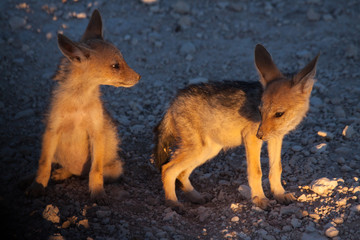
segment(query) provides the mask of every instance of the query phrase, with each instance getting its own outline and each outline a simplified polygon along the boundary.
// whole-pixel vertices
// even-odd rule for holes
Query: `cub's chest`
[[[62,131],[71,131],[83,129],[84,130],[90,130],[95,128],[100,125],[102,125],[103,113],[101,110],[90,110],[78,109],[74,109],[74,111],[69,112],[61,114],[60,122],[60,127]]]

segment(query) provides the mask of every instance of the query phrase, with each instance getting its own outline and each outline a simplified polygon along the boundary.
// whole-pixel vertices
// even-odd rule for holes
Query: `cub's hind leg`
[[[190,152],[182,149],[177,149],[172,159],[166,164],[162,166],[162,178],[163,186],[165,194],[166,205],[167,205],[177,210],[182,211],[184,206],[180,203],[179,204],[176,194],[176,189],[175,182],[179,175],[188,168],[192,165],[192,157]]]
[[[189,178],[194,169],[199,166],[206,162],[208,160],[216,156],[222,148],[220,145],[214,144],[207,144],[207,146],[203,148],[201,153],[195,158],[193,160],[193,164],[188,168],[182,172],[180,174],[177,179],[181,182],[181,189],[184,191],[185,195],[191,202],[201,204],[205,203],[207,200],[204,196],[197,191],[192,185]]]
[[[104,181],[107,182],[113,182],[115,181],[122,175],[123,171],[123,164],[120,159],[121,158],[117,158],[107,163],[104,167],[103,171],[104,177]]]

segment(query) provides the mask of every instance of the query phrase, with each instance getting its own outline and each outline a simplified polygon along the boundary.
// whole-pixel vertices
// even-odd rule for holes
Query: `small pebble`
[[[320,19],[321,15],[318,13],[312,8],[310,8],[307,12],[307,16],[308,20],[313,21],[318,21]]]
[[[329,227],[325,232],[325,235],[330,238],[332,238],[338,236],[339,232],[336,228],[332,226],[333,227]]]

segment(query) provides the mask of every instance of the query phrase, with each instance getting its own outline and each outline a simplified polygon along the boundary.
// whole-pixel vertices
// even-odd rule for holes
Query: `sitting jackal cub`
[[[89,187],[92,199],[101,203],[105,201],[105,192],[103,186],[104,179],[115,180],[123,173],[122,164],[117,152],[119,141],[116,127],[104,108],[100,96],[100,85],[111,85],[117,87],[131,87],[139,81],[140,75],[130,68],[125,61],[120,52],[116,47],[103,39],[102,30],[102,21],[99,11],[95,9],[86,30],[82,37],[80,42],[74,42],[63,35],[58,34],[58,46],[65,57],[62,60],[57,73],[54,78],[59,83],[53,94],[50,110],[47,119],[46,129],[43,138],[41,155],[35,180],[26,191],[28,195],[35,196],[42,194],[49,181],[52,163],[57,163],[62,167],[53,171],[51,179],[62,180],[74,175],[81,175],[89,173]]]
[[[268,141],[268,147],[270,167],[269,179],[273,195],[278,202],[286,204],[296,200],[292,193],[286,193],[281,183],[281,150],[283,137],[297,126],[305,115],[309,107],[309,100],[313,85],[318,56],[313,59],[306,67],[290,79],[286,78],[278,69],[266,49],[261,45],[257,45],[255,49],[255,64],[260,76],[260,83],[238,82],[227,82],[192,85],[180,91],[170,105],[159,125],[155,128],[156,140],[154,155],[157,166],[161,168],[164,191],[167,205],[176,208],[184,208],[178,201],[175,190],[175,183],[177,179],[187,198],[194,203],[204,203],[205,199],[200,193],[196,191],[190,182],[189,177],[194,169],[218,154],[220,150],[237,146],[244,143],[246,152],[248,179],[253,203],[264,210],[269,206],[269,200],[265,197],[262,186],[262,174],[260,162],[261,148],[263,141]],[[174,148],[171,154],[170,148]]]

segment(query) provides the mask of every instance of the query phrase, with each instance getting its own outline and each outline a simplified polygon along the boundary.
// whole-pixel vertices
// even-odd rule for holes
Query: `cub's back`
[[[226,81],[224,82],[215,82],[211,83],[190,85],[184,89],[179,91],[176,97],[171,104],[169,110],[178,129],[182,129],[187,128],[189,132],[188,134],[196,132],[200,134],[202,139],[209,137],[214,141],[224,146],[235,146],[241,144],[242,133],[244,128],[248,127],[252,128],[256,128],[261,119],[258,108],[260,104],[263,90],[261,84],[257,82]],[[181,130],[183,133],[185,130]]]
[[[180,108],[177,110],[187,111],[191,108],[201,110],[206,112],[200,112],[201,116],[204,113],[209,111],[214,114],[218,111],[225,112],[232,112],[237,111],[239,115],[251,121],[258,121],[261,119],[253,116],[258,114],[258,106],[260,105],[263,88],[259,82],[228,81],[218,82],[195,84],[189,86],[179,91],[171,104],[171,108]]]

